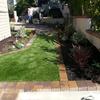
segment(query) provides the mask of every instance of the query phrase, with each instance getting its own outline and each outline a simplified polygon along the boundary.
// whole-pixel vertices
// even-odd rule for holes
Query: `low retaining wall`
[[[91,23],[91,18],[85,17],[73,17],[73,25],[76,30],[76,31],[80,31],[84,33],[87,29],[90,29]]]
[[[73,20],[73,25],[76,30],[77,31],[78,31],[84,34],[89,41],[100,51],[100,34],[96,35],[92,34],[91,33],[86,31],[88,29],[90,29],[91,23],[91,19],[87,17],[74,17]],[[97,34],[97,33],[96,32],[96,34]]]

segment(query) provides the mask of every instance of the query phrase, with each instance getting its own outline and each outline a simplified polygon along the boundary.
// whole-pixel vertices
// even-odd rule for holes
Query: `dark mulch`
[[[92,66],[91,68],[91,63],[92,65],[93,61],[100,62],[100,52],[90,43],[89,45],[91,48],[92,53],[90,54],[92,55],[90,60],[89,61],[89,66],[85,68],[82,70],[78,69],[76,70],[75,66],[76,64],[72,57],[71,56],[71,50],[73,47],[72,46],[72,42],[68,40],[69,41],[61,41],[59,42],[63,45],[61,47],[63,58],[64,63],[66,67],[66,72],[67,70],[69,80],[92,80],[92,81],[100,83],[100,69],[94,68],[94,70]]]
[[[10,51],[10,46],[13,45],[14,41],[15,43],[15,37],[13,36],[10,37],[1,41],[0,42],[0,53],[5,53]]]

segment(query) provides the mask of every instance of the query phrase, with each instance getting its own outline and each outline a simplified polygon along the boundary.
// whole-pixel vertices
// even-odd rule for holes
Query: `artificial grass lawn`
[[[57,56],[55,47],[54,36],[39,35],[34,41],[31,47],[25,50],[17,52],[18,53],[9,54],[0,56],[0,81],[52,81],[59,80],[59,72],[57,62]]]

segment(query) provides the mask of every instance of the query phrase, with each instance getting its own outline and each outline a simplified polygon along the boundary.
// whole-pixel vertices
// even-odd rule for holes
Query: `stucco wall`
[[[85,34],[86,38],[99,50],[100,50],[100,37],[98,37],[92,34],[90,34],[87,32],[85,31],[90,28],[91,23],[90,20],[92,19],[88,18],[75,18],[74,16],[73,20],[73,24],[75,29],[78,31],[83,32],[81,33]]]
[[[85,32],[86,36],[91,43],[100,51],[100,37],[96,37],[96,36],[90,33],[86,32],[86,34]],[[100,35],[100,34],[99,33],[99,35]]]
[[[73,17],[73,24],[76,30],[79,31],[84,32],[88,29],[90,28],[91,23],[91,19],[90,18],[86,18],[82,17],[84,18],[77,17]]]
[[[0,41],[10,36],[11,36],[10,29],[9,20],[8,11],[7,4],[7,0],[0,0]]]

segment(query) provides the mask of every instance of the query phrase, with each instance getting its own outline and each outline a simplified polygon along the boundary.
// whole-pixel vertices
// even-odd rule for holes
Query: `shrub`
[[[19,32],[21,37],[24,37],[26,35],[25,32],[25,27],[23,26],[21,27]]]
[[[89,9],[88,8],[88,13],[89,13],[92,19],[92,22],[91,29],[94,31],[100,32],[100,0],[91,0],[91,1],[88,7]]]
[[[27,30],[26,31],[24,26],[22,26],[18,32],[15,32],[17,33],[13,35],[18,38],[19,37],[24,38],[28,38],[29,34],[30,36],[31,31]]]
[[[32,31],[30,30],[26,30],[25,34],[28,36],[30,35]]]
[[[93,75],[92,79],[93,81],[99,83],[100,85],[100,62],[94,62],[94,64],[92,64],[93,68],[92,75],[93,73],[92,77]]]
[[[98,68],[100,69],[100,63],[98,62],[94,62],[92,65],[93,67]]]
[[[84,34],[83,36],[83,34],[78,32],[74,32],[74,34],[70,37],[72,38],[70,38],[73,43],[73,44],[77,44],[78,45],[79,44],[84,46],[88,46],[89,42],[86,38]]]
[[[78,67],[82,68],[87,67],[90,56],[91,56],[90,51],[81,46],[77,45],[79,46],[73,45],[73,47],[72,56],[74,60],[78,66]]]
[[[19,42],[18,41],[15,45],[16,48],[20,49],[24,47],[24,44]]]

